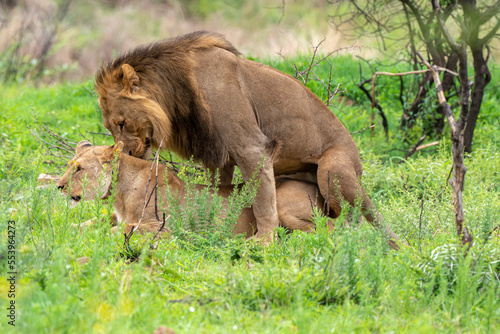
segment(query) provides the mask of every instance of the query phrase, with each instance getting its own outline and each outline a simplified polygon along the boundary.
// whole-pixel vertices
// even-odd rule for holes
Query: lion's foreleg
[[[260,180],[260,184],[253,203],[253,210],[257,225],[257,232],[254,236],[258,239],[261,239],[265,242],[269,242],[273,240],[273,229],[279,226],[279,222],[276,203],[276,192],[272,157],[268,155],[264,154],[264,158],[262,161],[262,156],[257,162],[251,163],[247,159],[247,163],[243,164],[239,164],[244,180],[248,181],[257,169],[257,180]]]
[[[227,186],[232,184],[235,167],[235,165],[233,164],[227,164],[221,169],[220,170],[220,186]]]

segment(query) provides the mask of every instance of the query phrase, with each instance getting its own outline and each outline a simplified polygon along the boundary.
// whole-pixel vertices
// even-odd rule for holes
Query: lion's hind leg
[[[331,210],[330,215],[337,218],[340,214],[342,209],[342,199],[346,200],[353,208],[356,204],[356,200],[359,199],[362,214],[376,228],[381,228],[382,217],[373,204],[370,198],[365,192],[360,179],[361,175],[357,175],[356,170],[362,170],[352,162],[351,157],[340,150],[334,149],[330,149],[324,153],[318,162],[318,172],[317,170],[318,185],[321,193],[329,204]],[[399,249],[395,243],[399,239],[387,225],[383,231],[390,240],[389,243],[392,248]]]
[[[318,162],[318,167],[317,174],[318,184],[321,194],[329,204],[332,216],[338,218],[342,209],[342,200],[346,201],[353,207],[356,203],[356,199],[360,199],[362,213],[369,222],[376,225],[382,218],[375,208],[371,200],[365,192],[360,179],[361,175],[357,176],[356,169],[360,169],[359,166],[355,166],[348,155],[341,151],[334,149],[330,149],[324,153]]]

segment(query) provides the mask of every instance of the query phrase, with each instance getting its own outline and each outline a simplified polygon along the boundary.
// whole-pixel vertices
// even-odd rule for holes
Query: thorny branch
[[[325,40],[324,38],[316,45],[312,47],[312,57],[307,58],[308,64],[304,70],[300,70],[296,64],[290,64],[282,53],[278,51],[278,54],[284,61],[288,65],[295,70],[294,78],[301,80],[305,86],[308,83],[311,77],[324,86],[327,92],[327,97],[324,102],[326,106],[330,106],[335,107],[332,103],[333,98],[339,93],[346,92],[340,88],[342,84],[333,85],[332,82],[332,72],[334,67],[331,63],[328,58],[335,53],[345,50],[350,50],[354,48],[354,46],[340,48],[328,53],[322,57],[318,56],[318,49]],[[328,82],[322,79],[312,70],[319,65],[326,60],[329,66],[329,71]]]
[[[312,211],[313,210],[315,209],[313,208],[317,208],[318,194],[319,196],[318,188],[316,188],[315,198],[314,202],[309,194],[308,196],[307,194],[307,198],[309,199]]]
[[[380,105],[376,102],[375,103],[375,108],[377,108],[382,119],[382,124],[383,126],[386,139],[388,138],[388,121],[386,116],[383,110]],[[371,100],[371,96],[369,92],[363,85],[371,81],[371,78],[360,83],[358,86],[365,94]],[[368,128],[372,128],[376,126],[373,124]]]
[[[56,133],[43,123],[39,122],[33,110],[33,106],[32,109],[33,116],[37,125],[38,129],[27,126],[32,134],[41,142],[43,147],[46,151],[48,155],[56,158],[63,161],[65,163],[74,156],[74,152],[77,142],[73,140],[64,137]]]
[[[40,141],[41,145],[47,153],[47,156],[51,156],[57,158],[60,162],[64,164],[74,156],[75,149],[77,141],[64,137],[48,127],[47,125],[37,119],[36,115],[34,113],[34,117],[37,127],[27,126],[35,137]],[[177,173],[181,171],[181,167],[190,166],[194,169],[196,173],[204,174],[204,168],[198,165],[192,166],[188,163],[173,161],[172,155],[167,159],[160,155],[159,160],[158,158],[160,164],[167,165]],[[99,132],[83,131],[88,134],[95,135],[111,136],[111,134]],[[81,131],[79,134],[83,138],[90,141],[94,146],[95,142],[93,140],[89,140]]]
[[[159,227],[155,235],[153,236],[152,241],[156,240],[160,232],[162,231],[166,224],[166,222],[170,217],[170,215],[166,216],[165,212],[163,212],[162,222]],[[154,244],[150,244],[150,248],[154,250],[157,249],[158,243],[158,239]]]

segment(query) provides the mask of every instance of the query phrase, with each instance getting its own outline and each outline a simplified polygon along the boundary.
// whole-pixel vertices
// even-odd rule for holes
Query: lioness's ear
[[[114,145],[107,148],[104,151],[98,158],[101,163],[102,164],[106,164],[111,162],[115,160],[116,155],[121,153],[124,145],[123,142],[120,141]]]
[[[123,151],[124,143],[121,141],[117,141],[119,142],[115,144],[115,145],[111,147],[113,151],[113,152],[117,152],[118,154],[122,152]]]
[[[85,140],[83,140],[78,143],[75,150],[75,153],[78,154],[82,152],[84,148],[86,148],[92,146],[92,145],[89,141]]]
[[[133,67],[128,64],[124,64],[123,66],[122,64],[123,78],[122,82],[123,80],[124,89],[128,89],[131,93],[135,93],[138,91],[140,80],[135,71]]]

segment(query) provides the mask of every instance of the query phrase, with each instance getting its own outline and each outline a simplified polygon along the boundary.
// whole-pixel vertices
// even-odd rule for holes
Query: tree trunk
[[[468,244],[468,249],[471,247],[473,239],[465,225],[463,206],[463,193],[465,176],[467,169],[464,164],[463,151],[463,132],[469,108],[469,88],[467,66],[467,54],[463,46],[456,52],[459,59],[459,74],[461,81],[461,109],[458,121],[456,121],[449,104],[448,104],[443,91],[438,72],[434,70],[430,64],[420,55],[419,56],[424,63],[431,71],[433,76],[437,94],[440,104],[445,112],[446,117],[449,123],[451,131],[451,135],[453,162],[453,175],[449,181],[452,188],[453,200],[455,215],[456,232],[463,246]]]
[[[491,74],[487,65],[487,61],[483,55],[483,48],[477,50],[472,50],[473,61],[474,65],[474,86],[472,94],[472,98],[466,126],[464,134],[464,150],[469,153],[472,151],[472,143],[474,131],[482,102],[483,99],[485,86],[491,81]]]

